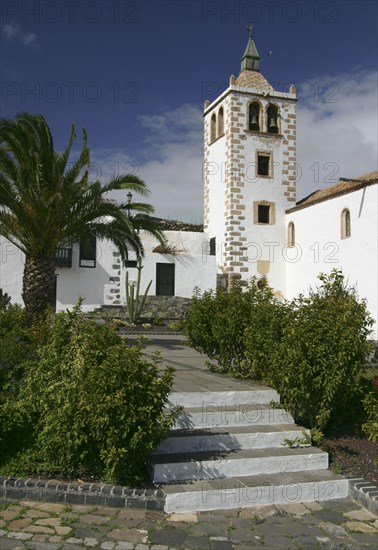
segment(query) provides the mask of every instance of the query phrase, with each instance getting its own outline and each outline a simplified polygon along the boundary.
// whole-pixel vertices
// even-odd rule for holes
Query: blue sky
[[[252,21],[255,26],[255,41],[261,57],[261,71],[276,89],[286,89],[293,81],[299,89],[298,116],[298,199],[317,188],[329,186],[339,178],[355,176],[376,169],[377,100],[377,3],[373,1],[236,1],[122,1],[51,0],[29,1],[3,0],[1,9],[1,116],[11,117],[20,110],[44,113],[51,128],[57,148],[62,148],[67,140],[71,123],[87,129],[93,162],[93,172],[105,179],[118,171],[134,171],[144,178],[151,190],[150,202],[154,204],[158,215],[195,222],[202,221],[202,106],[205,99],[213,99],[227,87],[230,74],[237,75],[248,36],[245,26]]]

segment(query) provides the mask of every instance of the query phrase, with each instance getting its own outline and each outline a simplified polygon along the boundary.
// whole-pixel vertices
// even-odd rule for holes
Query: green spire
[[[245,70],[259,71],[259,63],[260,57],[254,42],[253,37],[253,25],[248,25],[246,29],[250,32],[248,43],[242,58],[241,65],[241,72]]]

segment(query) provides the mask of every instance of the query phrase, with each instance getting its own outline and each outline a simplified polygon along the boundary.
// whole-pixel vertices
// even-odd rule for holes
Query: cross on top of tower
[[[250,23],[250,24],[247,25],[246,28],[249,33],[250,37],[254,36],[253,35],[254,25]]]

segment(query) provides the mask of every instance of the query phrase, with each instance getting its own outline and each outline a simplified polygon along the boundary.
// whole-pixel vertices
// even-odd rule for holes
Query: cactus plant
[[[136,323],[139,319],[143,310],[148,292],[152,283],[152,279],[148,284],[146,290],[142,296],[139,295],[140,290],[141,272],[143,267],[141,262],[141,258],[139,258],[137,264],[137,276],[136,287],[135,285],[135,281],[131,283],[129,281],[129,274],[130,273],[126,272],[125,286],[126,284],[126,300],[129,319],[131,323]]]

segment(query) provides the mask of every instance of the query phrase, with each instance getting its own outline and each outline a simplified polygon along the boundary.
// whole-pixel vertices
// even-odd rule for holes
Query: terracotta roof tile
[[[293,208],[286,210],[286,213],[291,213],[324,201],[358,190],[373,184],[378,183],[378,171],[375,171],[368,174],[351,179],[345,178],[340,178],[340,181],[336,184],[327,188],[318,190],[297,202]]]
[[[355,180],[374,181],[378,181],[378,170],[371,172],[362,176],[355,178]],[[345,178],[340,178],[343,179]]]

